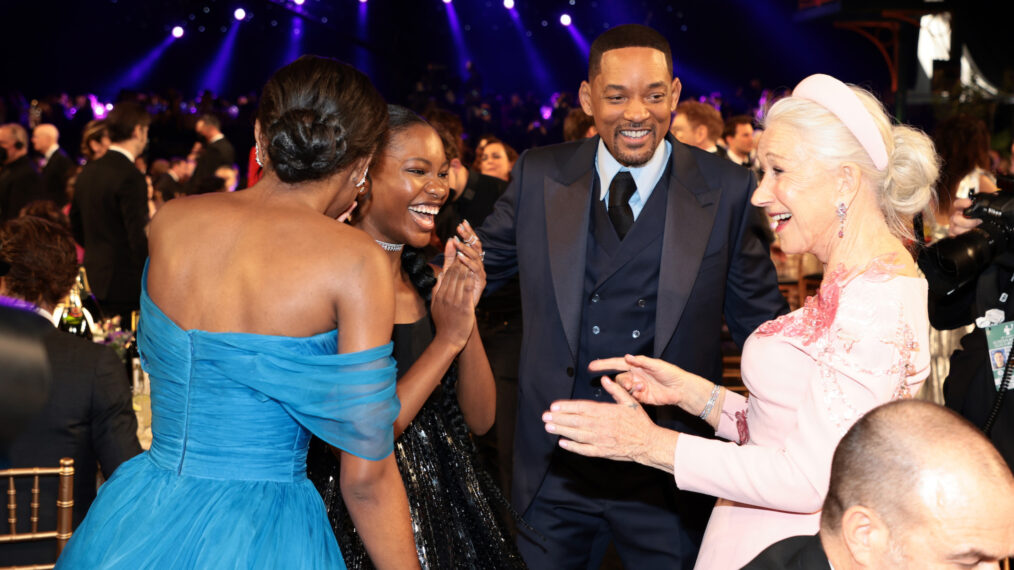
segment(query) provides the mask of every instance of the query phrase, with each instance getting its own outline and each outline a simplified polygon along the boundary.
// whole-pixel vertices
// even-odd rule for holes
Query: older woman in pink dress
[[[637,462],[673,473],[678,488],[718,496],[701,548],[697,569],[739,568],[772,543],[790,536],[816,533],[828,483],[832,453],[843,434],[863,413],[886,401],[915,394],[929,373],[927,287],[905,245],[911,216],[927,207],[939,165],[930,139],[919,130],[892,124],[879,102],[869,93],[825,75],[813,75],[799,84],[790,96],[770,108],[758,153],[766,173],[751,202],[767,211],[787,253],[813,253],[826,265],[825,277],[818,294],[798,310],[759,327],[744,344],[741,375],[750,394],[749,399],[666,362],[638,355],[598,360],[589,365],[592,371],[619,372],[615,383],[603,376],[602,383],[618,402],[556,401],[544,415],[547,431],[560,435],[559,446],[578,454]],[[640,404],[674,405],[707,421],[724,441],[683,434],[659,427],[650,420]]]

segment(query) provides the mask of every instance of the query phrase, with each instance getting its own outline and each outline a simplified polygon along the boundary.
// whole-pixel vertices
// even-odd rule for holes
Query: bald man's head
[[[58,130],[53,124],[41,124],[34,128],[31,140],[34,148],[37,152],[44,154],[54,145],[58,144],[59,134]]]
[[[979,430],[952,411],[928,402],[908,400],[889,403],[870,412],[856,423],[842,439],[833,458],[830,486],[821,517],[821,536],[828,554],[848,555],[849,561],[831,559],[836,568],[920,568],[993,561],[1014,555],[1014,478],[1001,456]]]

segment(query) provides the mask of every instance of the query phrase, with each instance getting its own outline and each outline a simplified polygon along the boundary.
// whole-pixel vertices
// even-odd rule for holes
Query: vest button
[[[591,298],[591,302],[594,303],[598,303],[600,299],[600,298],[599,294],[595,293]]]
[[[596,325],[592,327],[592,333],[596,335],[600,333],[600,327]]]
[[[572,367],[567,367],[566,372],[567,376],[573,378],[575,374],[575,369]]]
[[[644,308],[646,306],[646,302],[645,299],[638,299],[637,303],[638,307]]]
[[[640,331],[635,329],[635,330],[632,331],[632,338],[639,338],[641,334]]]

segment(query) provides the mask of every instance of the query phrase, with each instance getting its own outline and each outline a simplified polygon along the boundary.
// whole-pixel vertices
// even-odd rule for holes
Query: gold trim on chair
[[[0,534],[0,544],[50,539],[56,539],[57,558],[74,532],[72,528],[74,501],[73,496],[74,462],[72,458],[62,458],[58,468],[49,468],[37,467],[0,470],[0,477],[8,478],[7,503],[9,530],[8,534]],[[57,512],[55,531],[38,532],[39,512],[40,476],[59,476],[58,496],[56,503]],[[31,532],[17,533],[17,503],[15,479],[19,477],[33,477],[33,484],[31,492],[30,514]],[[0,570],[20,570],[53,568],[54,564],[4,567]]]

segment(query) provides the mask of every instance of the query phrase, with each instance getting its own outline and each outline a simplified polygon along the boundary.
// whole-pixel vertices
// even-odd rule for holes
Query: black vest
[[[613,402],[612,397],[601,388],[600,377],[591,375],[586,368],[593,359],[634,354],[653,355],[658,284],[670,170],[672,161],[671,156],[660,179],[625,238],[620,241],[608,217],[605,202],[599,198],[600,186],[597,174],[592,188],[584,284],[584,299],[573,398]]]

